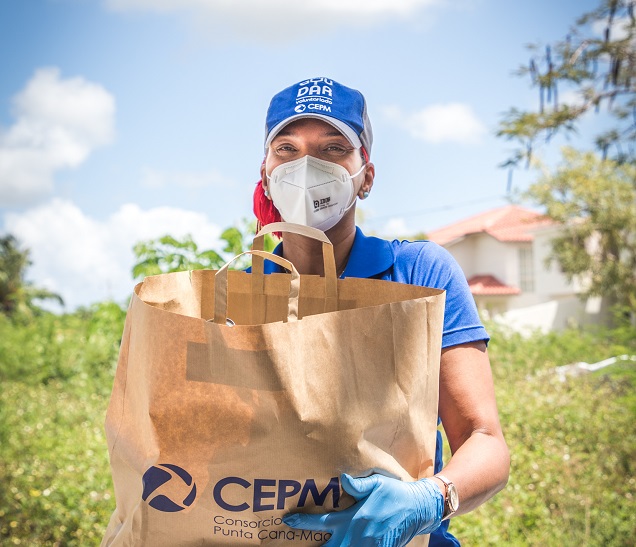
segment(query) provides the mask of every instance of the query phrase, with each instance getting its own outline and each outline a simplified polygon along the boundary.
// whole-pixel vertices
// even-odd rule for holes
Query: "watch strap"
[[[456,512],[457,508],[451,507],[450,502],[450,497],[449,492],[450,488],[455,489],[454,483],[444,476],[440,474],[437,474],[434,476],[444,483],[445,487],[444,502],[444,510],[442,520],[445,520],[449,518]]]

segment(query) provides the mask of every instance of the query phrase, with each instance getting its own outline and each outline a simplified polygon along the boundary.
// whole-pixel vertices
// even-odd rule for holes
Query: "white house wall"
[[[546,268],[546,260],[552,251],[551,240],[558,234],[558,228],[546,228],[534,233],[533,249],[536,287],[536,293],[545,299],[550,299],[558,296],[575,295],[581,290],[577,283],[570,283],[562,272],[557,262],[553,261]]]
[[[467,279],[475,275],[492,275],[505,284],[510,286],[519,287],[520,278],[519,263],[519,247],[530,247],[530,243],[501,242],[485,233],[471,235],[447,247],[462,269]],[[505,310],[533,305],[543,300],[534,292],[524,292],[519,295],[511,296],[477,296],[476,301],[480,309]]]
[[[492,275],[507,284],[518,285],[518,267],[516,263],[516,252],[507,245],[486,234],[481,233],[468,236],[461,240],[446,246],[449,251],[457,261],[468,279],[476,275]]]
[[[547,332],[557,330],[561,330],[568,327],[590,324],[600,324],[607,320],[608,312],[603,305],[595,309],[590,309],[586,302],[582,301],[576,296],[569,296],[550,300],[531,306],[515,309],[496,315],[493,319],[497,322],[515,331],[525,335],[529,335],[536,331]]]
[[[463,271],[467,279],[474,275],[475,267],[475,246],[473,243],[473,238],[470,236],[461,240],[445,246],[446,249],[451,253]]]
[[[499,280],[507,285],[518,286],[518,268],[516,252],[509,244],[501,242],[486,234],[479,234],[477,242],[477,255],[476,266],[479,274],[491,274]]]

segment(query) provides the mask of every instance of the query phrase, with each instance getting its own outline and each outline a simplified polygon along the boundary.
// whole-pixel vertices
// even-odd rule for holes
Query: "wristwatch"
[[[435,477],[441,480],[446,486],[446,490],[443,515],[442,520],[446,520],[456,513],[459,507],[459,497],[457,489],[453,482],[452,482],[447,478],[439,474],[435,475]]]

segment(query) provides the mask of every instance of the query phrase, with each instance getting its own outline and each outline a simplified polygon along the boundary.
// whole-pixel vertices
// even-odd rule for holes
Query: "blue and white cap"
[[[272,98],[267,113],[266,121],[265,144],[266,149],[277,134],[288,124],[296,120],[304,118],[317,118],[331,124],[343,134],[356,149],[362,147],[368,156],[371,152],[373,136],[364,96],[358,91],[347,87],[328,78],[321,77],[304,80],[281,91]]]

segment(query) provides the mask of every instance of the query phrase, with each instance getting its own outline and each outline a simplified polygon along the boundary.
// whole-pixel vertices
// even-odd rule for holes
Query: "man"
[[[509,472],[509,455],[499,422],[487,349],[488,336],[480,321],[463,273],[452,257],[442,248],[430,242],[391,242],[365,236],[355,225],[355,202],[370,196],[375,179],[375,167],[369,160],[373,138],[365,100],[361,93],[327,78],[312,78],[287,88],[274,96],[267,113],[265,156],[254,198],[254,209],[260,224],[281,220],[322,228],[333,244],[338,274],[344,277],[369,277],[438,288],[447,290],[440,371],[439,412],[452,452],[450,461],[442,471],[441,438],[439,432],[434,477],[409,483],[379,475],[363,478],[342,477],[343,488],[358,501],[348,509],[323,515],[307,514],[288,515],[284,521],[291,527],[332,533],[326,546],[403,546],[418,534],[431,533],[430,545],[460,545],[448,531],[448,517],[472,510],[490,498],[506,484]],[[323,274],[322,244],[289,232],[275,252],[291,261],[301,274]],[[268,261],[266,271],[278,271],[277,266]]]

